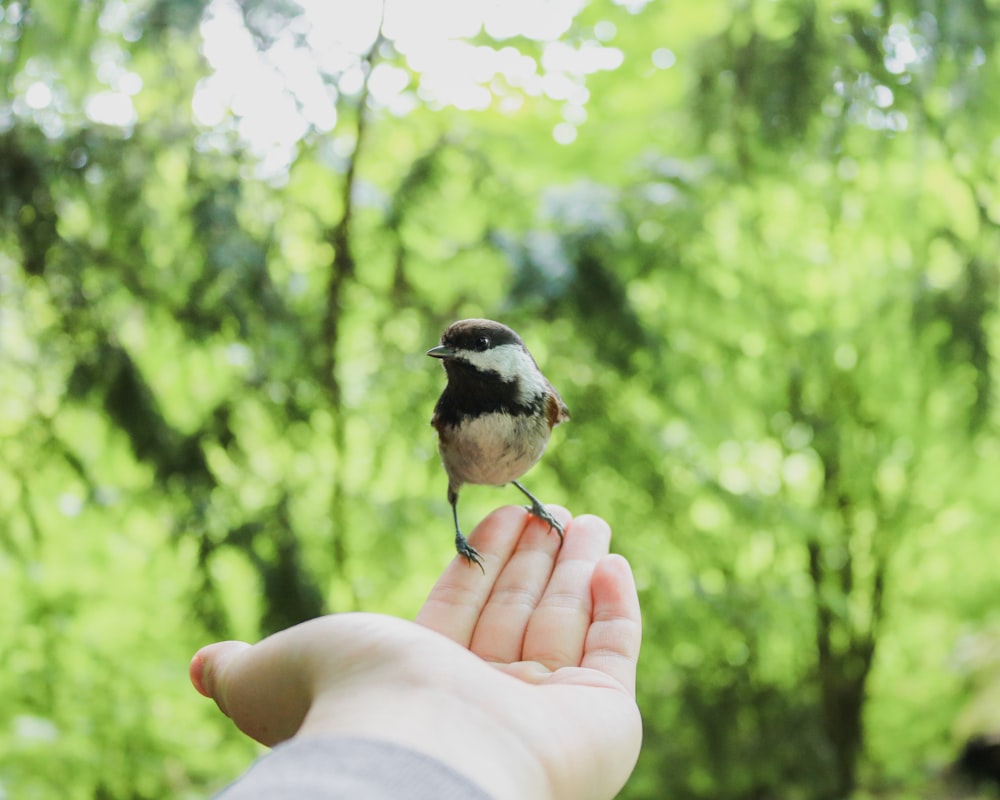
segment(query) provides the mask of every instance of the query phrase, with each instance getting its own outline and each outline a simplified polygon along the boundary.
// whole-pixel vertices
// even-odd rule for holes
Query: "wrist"
[[[476,784],[497,800],[545,799],[554,797],[547,771],[541,759],[505,720],[506,714],[487,707],[477,698],[462,697],[461,690],[449,691],[433,686],[407,684],[391,695],[382,686],[379,690],[351,692],[335,689],[323,692],[316,697],[296,737],[341,735],[379,740],[405,747],[435,759]]]

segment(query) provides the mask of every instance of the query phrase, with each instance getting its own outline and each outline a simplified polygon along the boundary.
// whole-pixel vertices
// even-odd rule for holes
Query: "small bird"
[[[516,332],[501,323],[486,319],[465,319],[453,323],[443,333],[439,345],[427,351],[428,356],[441,359],[447,376],[447,384],[435,407],[431,423],[438,432],[440,454],[448,479],[448,500],[452,508],[455,528],[455,546],[458,553],[483,569],[482,558],[462,534],[458,519],[457,504],[460,489],[465,483],[500,486],[512,482],[532,503],[527,509],[558,532],[561,543],[564,531],[557,519],[517,480],[539,460],[546,447],[553,427],[569,419],[570,413],[558,392],[546,378]]]

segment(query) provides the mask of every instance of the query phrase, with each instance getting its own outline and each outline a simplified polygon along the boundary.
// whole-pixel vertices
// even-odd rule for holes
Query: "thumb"
[[[239,641],[224,641],[202,647],[192,658],[189,668],[189,677],[195,689],[204,696],[215,700],[220,709],[228,715],[225,701],[226,669],[241,654],[250,648],[249,644]]]
[[[239,641],[227,641],[208,645],[197,652],[192,660],[189,671],[192,683],[199,692],[215,701],[221,711],[231,719],[239,729],[262,744],[271,746],[294,735],[310,708],[312,688],[302,677],[303,664],[297,662],[294,647],[288,655],[284,643],[289,636],[295,637],[295,628],[268,638],[254,646]]]

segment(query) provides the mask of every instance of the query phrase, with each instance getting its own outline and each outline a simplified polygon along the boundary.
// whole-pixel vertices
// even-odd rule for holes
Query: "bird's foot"
[[[539,502],[533,499],[532,504],[524,507],[529,513],[545,522],[549,525],[549,532],[555,530],[560,538],[560,547],[564,540],[564,535],[565,531],[562,524]]]
[[[538,498],[528,491],[519,481],[515,480],[511,482],[517,488],[531,501],[531,504],[525,507],[529,513],[545,522],[549,525],[549,532],[555,530],[559,536],[561,546],[564,540],[564,530],[563,526],[543,505]]]
[[[485,570],[482,557],[478,551],[469,544],[465,536],[456,530],[455,545],[458,554],[467,560],[470,565],[476,564],[482,571],[485,575]]]

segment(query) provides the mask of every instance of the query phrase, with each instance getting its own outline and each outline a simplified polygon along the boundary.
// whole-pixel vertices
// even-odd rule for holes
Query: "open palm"
[[[376,614],[340,614],[313,620],[272,636],[255,646],[229,642],[204,647],[195,658],[191,678],[248,734],[270,746],[293,736],[353,735],[395,742],[440,759],[497,797],[612,798],[628,778],[638,755],[642,726],[634,698],[635,667],[641,638],[637,595],[627,561],[608,553],[610,530],[601,519],[587,515],[571,521],[565,509],[552,509],[567,526],[564,546],[546,525],[517,507],[505,507],[488,516],[469,537],[484,558],[486,576],[456,557],[437,582],[414,623]]]

